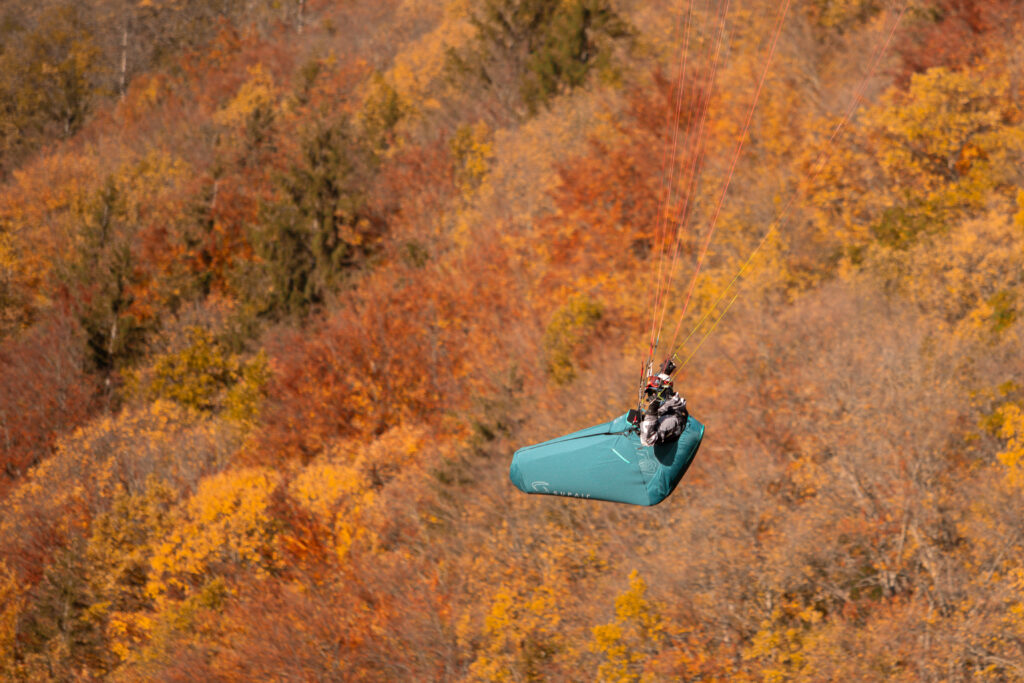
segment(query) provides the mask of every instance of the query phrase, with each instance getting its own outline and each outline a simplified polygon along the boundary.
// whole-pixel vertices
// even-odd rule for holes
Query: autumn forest
[[[0,4],[0,679],[15,681],[901,681],[1024,680],[1024,4],[1008,0],[8,0]],[[706,431],[700,451],[674,494],[654,508],[520,493],[508,481],[515,449],[612,419],[633,406],[652,337],[681,363],[676,384]]]

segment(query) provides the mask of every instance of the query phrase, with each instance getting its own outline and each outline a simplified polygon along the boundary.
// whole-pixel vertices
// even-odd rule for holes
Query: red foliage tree
[[[447,274],[434,268],[412,269],[397,267],[380,273],[364,284],[361,297],[352,297],[317,330],[289,332],[278,340],[274,353],[275,377],[269,389],[257,459],[308,458],[319,452],[330,438],[375,435],[396,424],[465,408],[488,394],[489,377],[498,371],[488,360],[506,357],[497,347],[500,338],[493,332],[501,328],[515,294],[503,280],[509,268],[496,251],[474,260],[476,267],[465,265]]]
[[[896,41],[897,49],[903,61],[905,79],[910,74],[938,66],[957,68],[970,65],[1000,44],[1010,45],[1019,40],[1019,32],[1024,20],[1024,6],[1016,0],[932,0],[920,13],[927,18],[906,23],[901,37]]]
[[[6,340],[0,346],[0,469],[0,497],[25,471],[48,453],[57,435],[83,422],[96,407],[98,394],[96,380],[85,371],[84,343],[81,330],[67,310],[56,309],[51,315],[22,335]]]

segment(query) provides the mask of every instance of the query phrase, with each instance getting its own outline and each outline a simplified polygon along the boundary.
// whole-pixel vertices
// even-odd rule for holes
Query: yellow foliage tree
[[[18,618],[24,599],[16,578],[4,562],[0,559],[0,674],[12,668]]]
[[[233,567],[254,568],[258,573],[271,570],[279,564],[273,548],[274,521],[270,511],[271,498],[280,481],[280,475],[269,469],[247,468],[214,475],[202,481],[197,491],[182,507],[169,535],[158,543],[150,561],[152,574],[146,590],[159,603],[172,596],[186,597],[197,587],[205,584],[219,572],[228,571]]]
[[[814,626],[822,621],[823,614],[812,607],[805,607],[795,601],[780,606],[773,610],[770,618],[763,621],[760,629],[754,636],[744,654],[744,658],[761,661],[763,679],[774,683],[787,680],[800,673],[807,663],[807,657],[804,650],[815,646]]]
[[[908,249],[895,251],[870,249],[866,251],[869,269],[921,307],[960,333],[980,332],[988,334],[998,334],[1008,329],[1024,308],[1024,280],[1021,276],[1020,264],[1024,258],[1024,232],[1012,222],[1004,206],[979,217],[956,222],[944,234],[925,237]]]
[[[239,88],[231,99],[222,107],[215,112],[213,116],[214,121],[228,128],[239,128],[245,124],[260,110],[270,111],[274,105],[278,95],[272,76],[261,64],[258,63],[247,68],[249,78]]]
[[[1004,450],[997,454],[998,459],[1007,467],[1006,477],[1009,484],[1014,487],[1024,489],[1024,412],[1019,406],[1010,404],[1001,410],[1002,426],[1000,430],[1000,435],[1007,440]]]
[[[200,418],[167,401],[157,401],[151,404],[100,418],[59,440],[54,454],[34,468],[27,480],[8,497],[0,518],[0,537],[13,544],[29,539],[46,529],[58,540],[87,532],[93,519],[107,511],[119,492],[134,494],[146,490],[147,480],[153,475],[166,480],[175,488],[189,488],[205,473],[219,469],[237,444],[236,430],[209,419]]]
[[[128,659],[132,651],[141,645],[152,626],[151,601],[145,590],[149,569],[149,561],[154,542],[165,537],[170,531],[170,512],[176,499],[176,492],[164,482],[152,475],[147,481],[144,491],[134,494],[118,491],[110,508],[93,523],[86,551],[90,564],[92,581],[97,592],[104,599],[93,609],[97,615],[106,619],[106,633],[111,651],[122,661]]]
[[[422,426],[396,426],[371,442],[347,441],[331,444],[322,457],[305,466],[288,485],[288,492],[301,508],[315,516],[319,522],[334,531],[334,553],[343,561],[357,541],[372,550],[378,545],[377,527],[386,524],[387,512],[378,508],[383,504],[379,493],[389,482],[406,472],[419,470],[422,449],[427,440],[427,432]]]
[[[95,176],[102,174],[95,150],[86,149],[78,153],[66,150],[43,157],[13,174],[0,194],[0,296],[4,299],[0,313],[0,324],[6,324],[5,332],[20,328],[31,322],[42,308],[50,305],[55,266],[69,257],[74,238],[74,227],[70,215],[80,211],[95,183]]]
[[[232,353],[206,329],[194,327],[189,330],[190,344],[181,350],[158,355],[153,362],[151,370],[130,373],[131,384],[152,399],[168,399],[190,409],[209,412],[220,411],[234,422],[245,425],[251,424],[257,414],[265,386],[269,378],[269,369],[266,354],[261,351],[246,362],[239,354]]]
[[[456,182],[465,200],[471,200],[475,191],[486,178],[490,170],[494,155],[492,134],[485,122],[480,122],[475,125],[463,125],[457,131],[450,144],[452,153],[456,160]]]
[[[560,628],[559,600],[554,588],[540,582],[535,587],[503,585],[493,596],[490,608],[484,622],[484,637],[487,645],[470,667],[470,673],[479,680],[506,681],[521,678],[528,680],[543,680],[551,659],[567,644]]]
[[[543,343],[546,356],[546,368],[550,377],[558,384],[566,384],[574,379],[581,365],[577,356],[582,352],[585,342],[591,340],[597,330],[604,311],[602,306],[599,302],[585,296],[574,296],[554,313],[546,329]]]
[[[1012,111],[1009,80],[1003,75],[979,68],[957,71],[935,68],[913,76],[908,89],[891,88],[876,106],[866,109],[862,121],[851,130],[851,138],[824,152],[825,164],[820,173],[809,176],[809,193],[820,231],[832,243],[853,253],[872,241],[900,249],[914,243],[920,235],[940,232],[957,220],[984,209],[995,195],[1011,200],[1024,148],[1024,128]],[[818,158],[822,150],[812,149],[807,159]]]
[[[647,584],[634,569],[629,576],[629,588],[615,599],[616,618],[610,623],[594,627],[590,649],[603,655],[604,661],[598,668],[599,680],[623,683],[652,679],[650,675],[644,673],[644,663],[663,646],[667,633],[667,628],[658,608],[646,598]]]
[[[17,653],[31,671],[43,671],[46,660],[60,669],[87,666],[94,675],[105,674],[109,665],[125,659],[133,649],[148,640],[153,621],[153,599],[146,591],[155,544],[171,533],[171,511],[181,491],[189,490],[203,474],[220,468],[237,445],[236,430],[162,400],[98,419],[58,441],[56,452],[32,470],[26,480],[7,497],[0,512],[0,554],[20,579],[10,605],[24,604],[25,618],[19,620],[18,642],[24,644],[26,624],[48,624]],[[71,627],[89,632],[87,641],[68,641]],[[34,588],[32,577],[42,575],[45,591]]]

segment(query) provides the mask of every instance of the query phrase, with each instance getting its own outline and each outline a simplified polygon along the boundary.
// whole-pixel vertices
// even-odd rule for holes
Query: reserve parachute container
[[[563,496],[650,506],[658,504],[671,494],[691,463],[703,438],[704,426],[690,415],[679,439],[651,447],[642,445],[633,410],[609,422],[517,450],[512,460],[510,478],[513,484],[526,493]]]

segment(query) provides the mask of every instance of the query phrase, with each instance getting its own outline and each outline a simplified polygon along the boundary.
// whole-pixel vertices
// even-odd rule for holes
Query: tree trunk
[[[119,92],[122,99],[126,93],[127,80],[128,46],[129,21],[127,11],[123,19],[123,26],[121,42],[121,58],[119,84]]]

